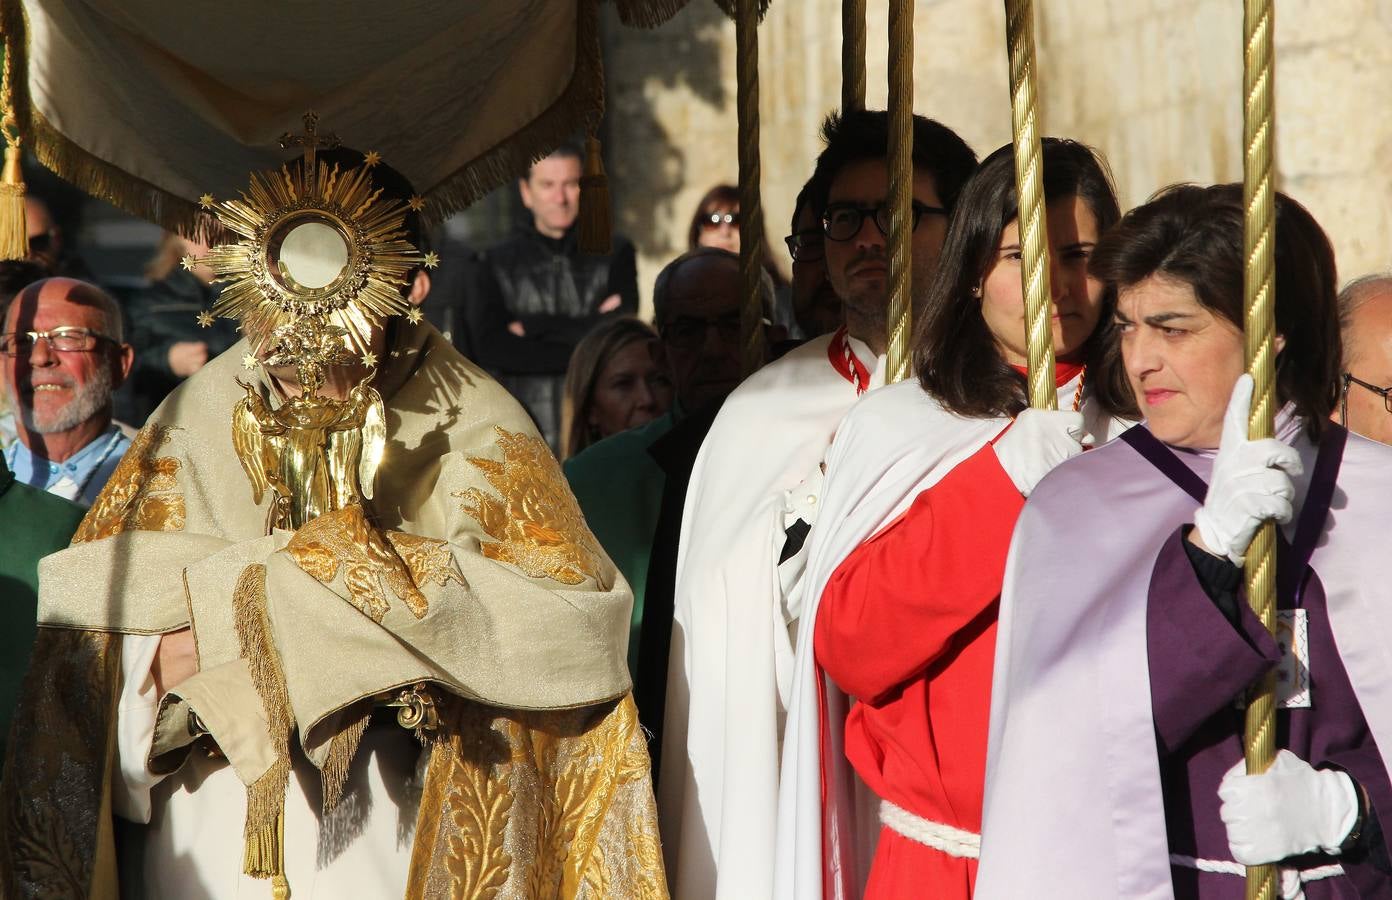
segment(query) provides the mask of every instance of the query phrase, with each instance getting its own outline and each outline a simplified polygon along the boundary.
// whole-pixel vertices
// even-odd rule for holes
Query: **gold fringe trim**
[[[605,172],[600,141],[594,134],[587,136],[584,172],[580,180],[580,203],[577,227],[577,249],[583,253],[601,255],[609,254],[612,249],[611,207],[607,176]]]
[[[625,26],[643,28],[655,28],[663,24],[686,6],[689,0],[614,0],[620,20]]]
[[[354,714],[355,718],[350,719],[331,740],[324,764],[321,769],[322,808],[325,815],[335,809],[341,798],[351,765],[371,718],[372,708],[370,703],[363,703]]]
[[[268,730],[276,751],[276,761],[247,791],[244,872],[251,877],[284,879],[284,816],[286,793],[290,772],[289,750],[293,723],[288,694],[278,655],[270,637],[270,624],[266,612],[265,565],[255,564],[245,567],[233,595],[234,623],[242,656],[248,660],[252,680],[267,715]]]

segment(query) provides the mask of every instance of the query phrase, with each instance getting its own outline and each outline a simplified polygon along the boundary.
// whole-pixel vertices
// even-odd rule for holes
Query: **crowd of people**
[[[640,319],[634,245],[618,235],[606,256],[577,247],[582,156],[566,146],[537,161],[516,185],[527,217],[507,239],[474,259],[457,346],[521,405],[528,425],[553,454],[596,546],[562,565],[497,548],[487,522],[444,529],[459,563],[427,594],[432,604],[485,595],[500,558],[523,572],[488,602],[562,600],[579,629],[622,634],[575,611],[594,601],[627,637],[627,667],[559,659],[565,637],[540,628],[519,639],[535,669],[484,648],[485,702],[504,709],[570,708],[631,693],[647,744],[667,886],[677,898],[1243,897],[1246,866],[1276,864],[1284,897],[1392,897],[1392,755],[1392,605],[1377,548],[1392,518],[1392,274],[1366,274],[1340,286],[1330,239],[1297,199],[1278,193],[1275,211],[1275,438],[1248,439],[1255,385],[1243,371],[1243,196],[1239,185],[1171,186],[1123,212],[1102,153],[1067,138],[1042,141],[1057,411],[1029,408],[1019,209],[1012,146],[979,155],[945,123],[913,117],[911,377],[886,385],[889,293],[889,121],[883,111],[834,114],[785,236],[791,279],[784,281],[767,246],[760,295],[766,364],[743,371],[739,191],[721,184],[699,200],[684,249],[655,276],[651,322]],[[217,294],[208,269],[175,263],[207,249],[169,234],[141,292],[119,302],[78,269],[39,206],[29,215],[31,259],[3,273],[4,472],[0,472],[0,577],[10,595],[0,655],[0,729],[8,729],[36,633],[37,559],[65,547],[151,413],[167,424],[215,408],[208,379],[164,397],[239,341],[231,322],[200,331],[194,318]],[[502,405],[444,355],[445,339],[431,328],[420,346],[458,396],[435,406],[386,397],[393,415],[429,415],[411,465],[453,485],[473,485],[436,456],[493,440],[471,403]],[[147,757],[160,695],[202,667],[191,638],[107,623],[153,677],[120,695],[148,713]],[[1278,758],[1266,773],[1243,768],[1242,717],[1250,687],[1275,672]],[[1248,607],[1241,574],[1254,534],[1277,523],[1277,634]],[[540,521],[569,502],[539,491],[525,513],[552,547],[588,547],[585,535]],[[139,764],[115,812],[149,824],[155,779]],[[165,865],[194,840],[157,812],[163,838],[145,863]],[[206,451],[188,435],[174,439],[190,471]],[[115,395],[130,382],[135,421],[116,420]],[[428,274],[411,282],[410,302],[430,310]],[[187,602],[220,574],[199,570]],[[408,338],[388,330],[382,348],[407,348]],[[403,511],[401,532],[428,516]]]

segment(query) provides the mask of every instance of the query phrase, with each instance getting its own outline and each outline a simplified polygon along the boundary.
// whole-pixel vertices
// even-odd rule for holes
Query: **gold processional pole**
[[[842,0],[842,112],[865,109],[866,79],[866,0]]]
[[[1033,4],[1030,0],[1005,0],[1011,87],[1014,153],[1022,253],[1022,282],[1025,301],[1028,356],[1028,390],[1030,406],[1037,409],[1057,409],[1051,313],[1050,267],[1042,177],[1042,156],[1037,110]]]
[[[911,264],[913,160],[913,0],[891,0],[889,8],[888,101],[889,136],[888,158],[891,216],[889,236],[889,300],[886,381],[895,382],[908,377],[910,365],[910,342],[912,327]]]
[[[1273,437],[1275,404],[1274,347],[1274,207],[1273,168],[1274,133],[1273,4],[1270,0],[1246,0],[1244,8],[1244,148],[1245,352],[1248,370],[1255,382],[1248,427],[1250,440]],[[1267,674],[1254,688],[1245,712],[1244,754],[1248,774],[1264,773],[1275,758],[1274,671]],[[1252,608],[1268,631],[1274,632],[1276,612],[1275,579],[1275,524],[1268,521],[1260,528],[1247,551],[1245,569],[1246,590]],[[1278,895],[1277,869],[1272,864],[1247,868],[1246,895],[1249,900],[1274,900]]]
[[[740,262],[744,299],[741,321],[741,343],[744,374],[751,374],[763,365],[765,354],[763,321],[765,313],[760,293],[763,264],[764,231],[760,193],[761,168],[760,163],[758,55],[757,33],[759,10],[757,0],[738,0],[735,8],[737,87],[739,191],[740,199]]]

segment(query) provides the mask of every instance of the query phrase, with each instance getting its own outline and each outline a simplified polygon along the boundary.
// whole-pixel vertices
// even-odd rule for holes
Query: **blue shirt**
[[[70,498],[88,507],[92,504],[132,442],[117,425],[112,424],[106,431],[63,462],[52,462],[34,453],[18,439],[4,449],[4,459],[18,482],[64,496],[70,496],[71,485],[61,485],[65,478],[81,490]]]

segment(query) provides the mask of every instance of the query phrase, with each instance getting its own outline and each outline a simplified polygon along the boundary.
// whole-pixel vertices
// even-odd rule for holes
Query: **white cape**
[[[857,399],[854,386],[833,368],[827,356],[832,334],[809,341],[750,377],[726,400],[696,458],[685,503],[677,565],[675,603],[658,804],[668,876],[674,896],[685,899],[767,897],[771,894],[783,698],[791,671],[793,645],[777,568],[784,539],[785,494],[817,471],[842,417]],[[866,345],[851,338],[852,351],[873,373],[870,385],[883,384],[883,376]]]
[[[1069,900],[1173,900],[1173,891],[1150,695],[1146,632],[1147,593],[1152,568],[1165,538],[1192,517],[1197,504],[1123,441],[1058,466],[1035,490],[1016,525],[1002,596],[988,751],[982,849],[975,895],[982,900],[1014,900],[1021,897]],[[1381,544],[1392,530],[1392,448],[1349,435],[1325,532],[1310,561],[1325,589],[1330,622],[1341,658],[1385,763],[1392,772],[1392,584],[1387,580]],[[1183,452],[1180,457],[1206,481],[1212,459]],[[1309,474],[1316,452],[1303,434],[1294,441]]]
[[[811,534],[806,576],[802,582],[803,626],[800,630],[782,759],[776,855],[775,897],[815,900],[861,896],[878,834],[877,800],[855,775],[844,755],[844,723],[850,700],[815,665],[812,627],[823,589],[839,565],[858,546],[901,515],[918,496],[1000,433],[1009,424],[1009,418],[973,419],[948,413],[912,379],[875,391],[845,416],[828,456],[821,514]],[[1098,445],[1122,430],[1087,404],[1085,410],[1089,434]],[[821,724],[825,714],[829,759],[825,768],[827,809],[822,806]],[[1069,408],[1077,388],[1076,378],[1059,389],[1059,407]],[[828,858],[824,859],[823,828],[827,829]],[[823,873],[829,873],[832,881],[824,893]]]

